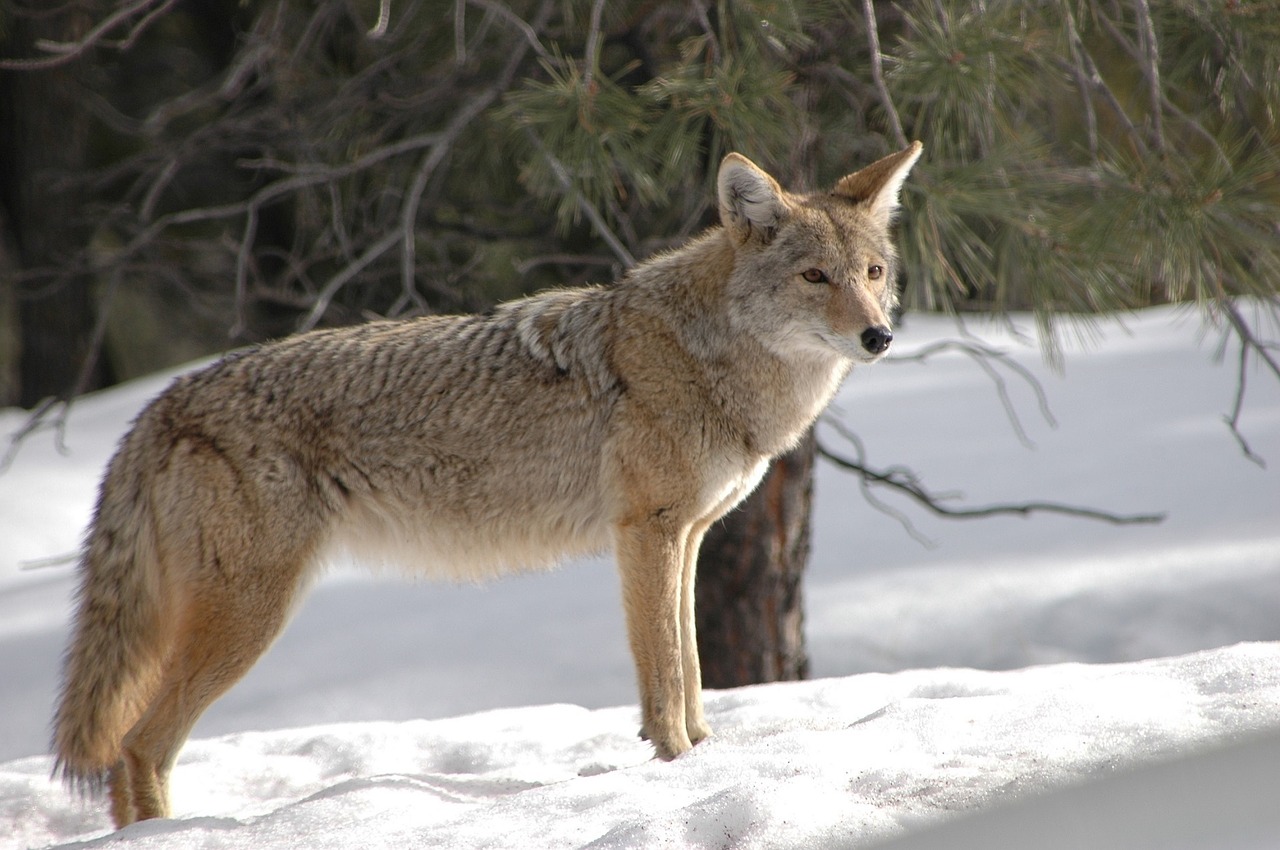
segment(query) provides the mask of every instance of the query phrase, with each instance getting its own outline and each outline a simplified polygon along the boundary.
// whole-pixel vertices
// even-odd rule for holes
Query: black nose
[[[889,348],[893,338],[892,332],[888,328],[881,326],[873,326],[864,331],[861,336],[862,345],[867,351],[873,354],[880,354]]]

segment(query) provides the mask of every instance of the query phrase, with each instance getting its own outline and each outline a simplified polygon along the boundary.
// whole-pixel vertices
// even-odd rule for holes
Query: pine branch
[[[1147,144],[1118,97],[1106,82],[1088,50],[1081,42],[1076,45],[1078,52],[1078,60],[1085,73],[1085,77],[1090,85],[1110,108],[1112,113],[1124,127],[1136,147],[1144,153],[1147,149]],[[1077,65],[1055,57],[1052,61],[1075,76]]]
[[[1164,99],[1161,85],[1159,63],[1159,48],[1151,13],[1147,0],[1134,0],[1142,51],[1142,67],[1148,83],[1149,108],[1151,113],[1152,133],[1156,151],[1163,156],[1166,152],[1162,115]]]
[[[1071,56],[1070,71],[1080,93],[1085,114],[1091,161],[1096,165],[1099,157],[1099,141],[1097,117],[1090,91],[1092,85],[1090,72],[1086,62],[1085,48],[1077,26],[1071,2],[1063,2],[1062,7],[1067,27],[1068,44]]]
[[[603,34],[601,28],[601,22],[605,0],[595,0],[592,6],[585,49],[583,87],[589,91],[592,87],[594,76],[599,70],[600,53],[603,40]]]
[[[1142,71],[1147,84],[1149,107],[1152,112],[1152,135],[1159,153],[1167,153],[1167,146],[1163,125],[1163,110],[1181,119],[1186,127],[1213,149],[1221,162],[1230,169],[1231,162],[1217,138],[1198,121],[1170,99],[1161,81],[1158,44],[1149,6],[1146,0],[1135,0],[1135,6],[1137,10],[1141,45],[1136,45],[1110,20],[1104,15],[1097,15],[1098,19],[1111,37],[1133,60]],[[1064,4],[1067,8],[1067,13],[1070,17],[1069,4]]]
[[[544,159],[565,195],[572,198],[581,211],[588,219],[597,233],[606,243],[625,268],[632,268],[636,263],[635,258],[609,226],[603,215],[599,210],[574,183],[565,166],[527,124],[524,128],[527,137],[532,145]]]

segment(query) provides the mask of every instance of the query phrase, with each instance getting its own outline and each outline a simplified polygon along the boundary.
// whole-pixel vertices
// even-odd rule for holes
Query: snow
[[[1271,800],[1280,776],[1280,384],[1253,368],[1240,428],[1267,468],[1247,461],[1222,419],[1233,403],[1236,349],[1215,358],[1221,333],[1190,312],[1161,307],[1101,325],[1089,346],[1067,339],[1064,375],[1043,364],[1029,319],[964,328],[968,338],[1000,349],[1042,381],[1057,428],[1041,415],[1029,384],[998,362],[1018,423],[1010,423],[988,373],[957,350],[912,363],[908,355],[962,332],[950,318],[909,315],[895,342],[897,359],[854,374],[839,398],[840,419],[861,437],[872,466],[909,465],[938,493],[963,488],[967,505],[1046,499],[1125,513],[1167,512],[1159,525],[1117,526],[1053,515],[956,521],[933,518],[895,495],[879,495],[934,544],[926,548],[865,502],[853,477],[820,464],[806,610],[814,680],[708,693],[708,715],[718,735],[673,763],[656,762],[635,735],[639,722],[614,573],[606,557],[478,587],[452,587],[340,570],[323,580],[265,659],[201,720],[174,773],[175,819],[137,824],[113,835],[101,801],[79,801],[48,780],[47,727],[75,579],[70,564],[32,565],[76,550],[107,457],[132,416],[170,377],[162,375],[84,399],[73,410],[62,455],[48,433],[30,437],[0,483],[0,846],[255,847],[865,847],[1208,847],[1238,850],[1276,846],[1280,813]],[[854,453],[829,423],[819,429],[824,446],[848,456]],[[0,434],[16,430],[24,414],[0,411]]]

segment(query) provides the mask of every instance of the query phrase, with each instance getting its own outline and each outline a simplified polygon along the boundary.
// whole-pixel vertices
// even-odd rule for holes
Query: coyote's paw
[[[704,720],[689,721],[687,725],[687,744],[682,736],[673,742],[674,746],[664,746],[654,739],[645,725],[641,726],[637,734],[639,739],[653,743],[655,747],[656,757],[665,761],[669,761],[684,753],[699,743],[713,736],[714,732]]]
[[[713,736],[713,731],[709,725],[705,720],[691,721],[687,722],[687,733],[692,745],[696,745],[705,740]]]

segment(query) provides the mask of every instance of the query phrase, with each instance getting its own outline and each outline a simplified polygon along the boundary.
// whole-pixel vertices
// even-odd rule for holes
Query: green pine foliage
[[[572,44],[560,44],[556,64],[507,100],[512,113],[574,174],[576,190],[601,209],[646,217],[627,201],[658,206],[685,187],[704,187],[720,155],[738,148],[797,179],[838,173],[915,137],[925,141],[926,155],[908,187],[901,235],[909,271],[905,300],[911,308],[979,311],[1032,310],[1046,323],[1063,314],[1080,316],[1168,301],[1211,303],[1236,295],[1273,296],[1280,284],[1280,152],[1276,105],[1280,66],[1280,5],[1270,3],[1023,2],[946,0],[875,6],[885,91],[871,85],[872,52],[864,6],[858,3],[718,4],[706,10],[712,29],[698,33],[695,16],[665,19],[677,48],[661,54],[664,64],[637,85],[635,64],[587,79]],[[582,220],[540,157],[526,145],[522,153],[527,187],[557,205],[562,222]],[[852,123],[868,137],[854,141],[837,137]],[[793,152],[804,145],[816,162],[798,166]],[[626,25],[615,4],[613,25]]]
[[[663,205],[679,214],[667,217],[669,228],[705,212],[715,163],[731,150],[751,150],[765,161],[784,157],[800,119],[791,92],[795,75],[785,64],[785,45],[805,39],[800,29],[785,31],[759,17],[752,3],[725,4],[717,9],[721,26],[713,32],[699,31],[700,21],[687,13],[661,16],[667,43],[656,41],[637,52],[618,44],[600,56],[582,58],[582,45],[556,43],[540,64],[540,74],[528,78],[507,96],[499,114],[509,125],[524,186],[554,206],[562,233],[583,222],[583,203],[599,209],[609,225],[636,231],[635,220],[663,215]],[[588,38],[588,33],[574,31],[574,40]],[[566,188],[563,174],[568,173],[572,188]]]
[[[227,311],[241,339],[366,317],[473,308],[549,285],[609,279],[630,263],[714,221],[712,186],[719,159],[740,150],[794,185],[819,185],[918,138],[926,153],[906,187],[900,237],[907,269],[903,301],[912,309],[996,312],[1033,309],[1042,321],[1176,300],[1213,304],[1240,294],[1273,299],[1280,281],[1280,6],[1273,0],[1043,0],[907,0],[894,4],[844,0],[705,0],[695,3],[582,0],[389,0],[387,33],[367,36],[384,0],[229,3],[224,14],[203,14],[180,3],[127,40],[128,50],[99,45],[76,65],[95,124],[95,161],[63,179],[89,189],[94,242],[62,268],[25,270],[33,285],[85,266],[103,278],[117,269],[182,287],[202,309]],[[30,55],[38,46],[0,43],[5,55]]]
[[[1277,19],[1245,4],[1161,3],[1148,32],[1140,21],[1145,3],[1023,3],[914,4],[902,16],[886,79],[910,134],[924,139],[929,156],[917,189],[924,215],[905,222],[916,268],[925,270],[907,292],[912,305],[958,309],[1032,309],[1043,315],[1090,313],[1166,301],[1210,301],[1238,294],[1272,295],[1280,284],[1280,171],[1274,105],[1279,62],[1273,37]]]

